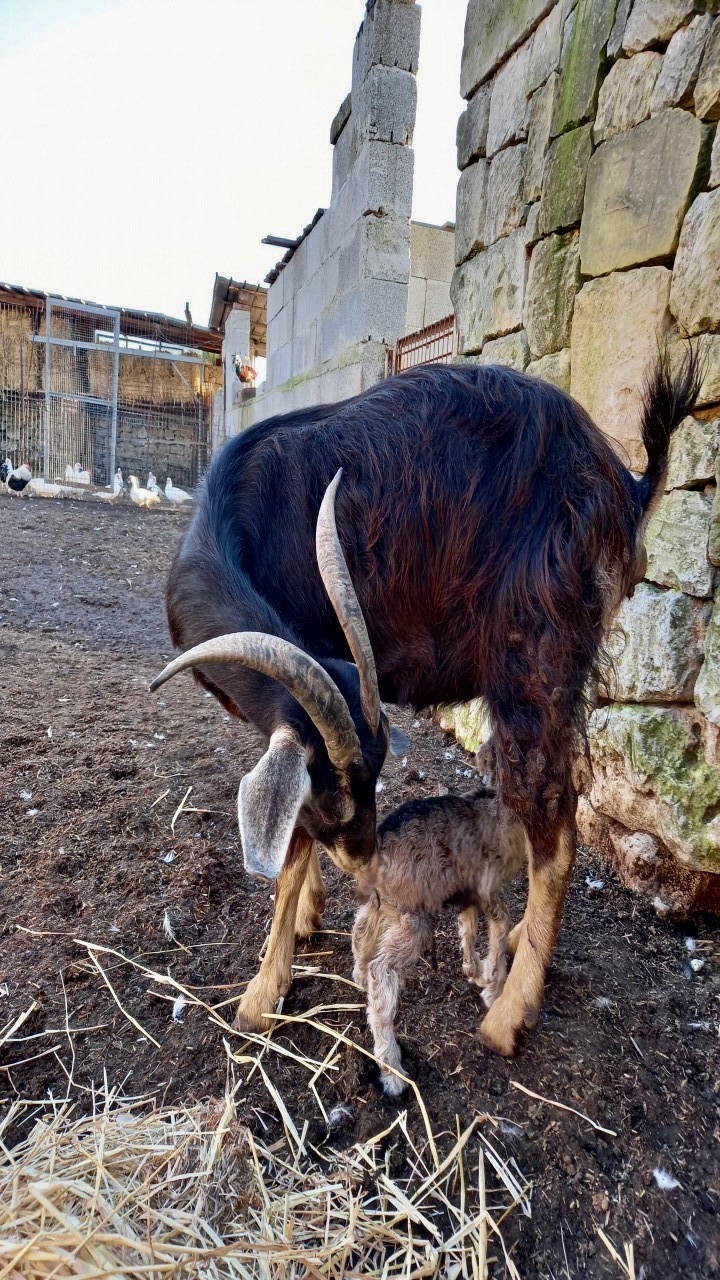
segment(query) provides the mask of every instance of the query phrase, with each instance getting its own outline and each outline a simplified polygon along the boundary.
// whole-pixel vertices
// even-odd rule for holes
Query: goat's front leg
[[[386,923],[377,895],[373,893],[372,897],[360,907],[356,915],[352,933],[352,947],[354,960],[353,981],[364,990],[367,986],[367,971],[369,963],[374,959],[378,949],[378,942]]]
[[[295,927],[295,938],[306,939],[322,928],[326,897],[324,883],[316,848],[313,844],[300,894]]]
[[[401,1053],[395,1036],[394,1023],[400,991],[408,967],[420,957],[429,940],[430,930],[428,920],[423,915],[393,913],[395,918],[382,936],[376,957],[368,966],[367,975],[368,1006],[367,1019],[373,1038],[375,1056],[381,1064],[401,1070]],[[399,1096],[405,1088],[404,1082],[381,1065],[380,1078],[384,1094],[394,1097]]]
[[[523,1027],[532,1028],[536,1025],[544,987],[545,976],[561,921],[565,896],[575,857],[575,825],[573,819],[560,828],[554,846],[540,855],[532,848],[529,865],[529,892],[527,905],[520,928],[515,958],[502,994],[493,1004],[481,1025],[482,1039],[494,1050],[506,1056],[514,1055],[518,1038]]]
[[[488,925],[488,953],[483,963],[483,985],[482,998],[488,1009],[503,991],[507,977],[507,958],[506,954],[510,922],[508,912],[500,900],[487,905],[486,914]]]
[[[248,985],[237,1010],[234,1025],[239,1030],[267,1030],[272,1024],[272,1019],[266,1016],[275,1012],[278,999],[286,994],[290,987],[297,909],[313,848],[312,838],[297,828],[292,836],[284,866],[276,884],[273,920],[265,953],[258,972]]]

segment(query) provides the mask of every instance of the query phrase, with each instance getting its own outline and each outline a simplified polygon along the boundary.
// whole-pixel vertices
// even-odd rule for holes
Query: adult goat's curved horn
[[[342,549],[337,530],[335,514],[335,496],[342,474],[341,468],[326,490],[319,512],[316,533],[316,551],[321,577],[347,640],[351,653],[359,672],[361,705],[366,722],[374,733],[380,724],[381,704],[375,662],[366,625]]]
[[[153,692],[171,678],[187,668],[216,663],[235,663],[276,680],[284,686],[304,709],[322,736],[332,764],[343,773],[350,763],[362,760],[362,751],[353,720],[343,695],[326,671],[311,657],[288,641],[272,635],[255,632],[237,632],[213,638],[192,648],[169,663],[149,686]]]

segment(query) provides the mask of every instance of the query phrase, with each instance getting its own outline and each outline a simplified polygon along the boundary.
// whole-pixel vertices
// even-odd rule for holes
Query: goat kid
[[[427,950],[432,940],[434,913],[448,905],[457,907],[464,975],[481,989],[484,1003],[488,1009],[503,991],[507,975],[507,951],[510,928],[509,916],[500,896],[503,888],[525,865],[529,854],[525,830],[518,818],[506,807],[497,791],[482,785],[468,795],[435,797],[406,803],[391,813],[378,828],[376,849],[370,862],[355,876],[359,894],[365,901],[357,913],[353,931],[354,981],[367,990],[367,1021],[373,1036],[375,1056],[383,1063],[380,1074],[384,1093],[398,1097],[405,1083],[395,1072],[401,1069],[401,1057],[393,1026],[400,993],[410,966]],[[484,961],[475,949],[480,911],[488,922],[488,951]],[[475,763],[484,772],[479,755]]]

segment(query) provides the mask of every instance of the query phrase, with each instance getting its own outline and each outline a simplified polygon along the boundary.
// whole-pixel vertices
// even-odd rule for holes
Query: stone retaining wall
[[[720,140],[720,21],[715,3],[686,0],[469,0],[462,68],[462,91],[469,103],[459,122],[456,263],[452,291],[463,355],[483,363],[502,362],[546,378],[576,395],[635,471],[645,463],[639,432],[640,387],[663,339],[679,357],[687,335],[701,336],[707,367],[697,417],[685,423],[673,444],[667,487],[647,531],[647,579],[622,607],[610,645],[616,673],[589,725],[596,781],[580,807],[580,834],[609,855],[627,881],[650,891],[661,911],[702,903],[720,911],[720,596],[716,597],[720,559]],[[446,723],[471,745],[483,734],[482,707],[446,712]]]

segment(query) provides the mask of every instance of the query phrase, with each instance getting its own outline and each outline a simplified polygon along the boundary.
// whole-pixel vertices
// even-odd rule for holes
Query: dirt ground
[[[86,1097],[93,1081],[169,1100],[222,1094],[229,1074],[222,1033],[197,1006],[174,1024],[167,990],[117,956],[96,954],[132,1025],[81,942],[96,942],[191,987],[212,1004],[239,995],[254,970],[271,914],[271,890],[244,875],[234,808],[239,778],[259,757],[259,741],[184,675],[153,697],[147,685],[170,655],[163,608],[164,577],[188,514],[0,497],[0,635],[4,694],[0,719],[3,831],[0,847],[0,1028],[36,1001],[38,1005],[0,1061],[0,1100]],[[531,1217],[514,1212],[503,1230],[522,1279],[621,1276],[596,1232],[600,1225],[618,1248],[632,1240],[638,1278],[720,1276],[720,1155],[718,1123],[720,980],[717,921],[661,922],[586,852],[580,851],[539,1026],[512,1063],[498,1059],[478,1042],[481,998],[462,978],[452,912],[439,922],[435,957],[428,957],[406,989],[398,1023],[406,1068],[416,1078],[435,1129],[450,1134],[481,1112],[497,1146],[533,1182]],[[351,974],[352,893],[343,875],[330,866],[326,930],[299,949],[297,965],[329,975],[299,974],[283,1012],[361,1002],[360,993],[338,980]],[[390,760],[382,776],[381,814],[412,796],[467,789],[469,760],[428,719],[401,712],[396,719],[413,739],[408,764]],[[318,1081],[325,1108],[344,1101],[350,1113],[332,1141],[350,1143],[384,1128],[397,1109],[379,1095],[373,1063],[347,1048],[338,1071]],[[263,1059],[292,1114],[308,1118],[316,1145],[328,1140],[326,1125],[307,1088],[307,1072],[275,1052]],[[280,1123],[258,1072],[240,1095],[240,1118],[272,1134]],[[330,1047],[318,1032],[301,1024],[276,1038],[321,1059]],[[371,1047],[361,1008],[322,1015],[367,1048]],[[614,1135],[517,1090],[512,1082],[583,1112]],[[424,1130],[413,1097],[403,1103],[419,1136]],[[679,1185],[661,1190],[653,1170],[666,1170]],[[514,916],[523,910],[522,885],[510,894]],[[170,824],[189,786],[188,807]],[[164,935],[167,918],[178,943]],[[501,1259],[490,1273],[504,1275]]]

